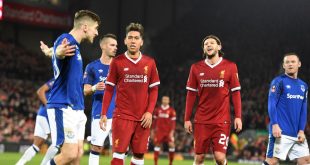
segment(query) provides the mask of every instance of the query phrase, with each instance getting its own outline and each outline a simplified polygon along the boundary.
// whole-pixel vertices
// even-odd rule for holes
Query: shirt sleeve
[[[150,83],[149,88],[151,88],[160,84],[160,81],[158,72],[155,61],[153,59],[153,63],[151,69]]]
[[[276,106],[277,106],[279,99],[283,89],[282,86],[283,86],[283,82],[279,80],[273,80],[273,81],[270,86],[268,100],[268,111],[271,125],[278,124],[278,118]]]
[[[300,130],[304,131],[306,126],[307,118],[307,102],[308,92],[308,88],[307,86],[306,90],[302,106],[300,117],[301,117],[299,121],[299,130]]]
[[[231,72],[230,83],[230,90],[233,92],[239,90],[241,90],[240,82],[239,81],[238,72],[236,64],[233,64],[231,68]]]
[[[170,117],[171,121],[171,129],[174,130],[175,130],[176,124],[176,112],[173,108],[171,111],[171,119]]]
[[[89,65],[87,65],[84,73],[83,79],[83,83],[86,84],[94,85],[94,77],[91,71],[91,66]]]
[[[190,71],[189,76],[187,82],[186,89],[191,91],[198,92],[198,82],[196,78],[194,68],[195,70],[194,65],[192,65]]]
[[[116,60],[114,59],[112,59],[109,69],[107,80],[106,79],[106,84],[113,86],[115,86],[117,82],[118,76],[117,71],[117,67]]]

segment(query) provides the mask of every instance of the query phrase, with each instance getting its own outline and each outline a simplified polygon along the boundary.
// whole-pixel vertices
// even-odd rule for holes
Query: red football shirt
[[[175,129],[176,113],[175,109],[169,106],[165,107],[161,106],[157,108],[156,108],[154,112],[154,119],[155,119],[154,123],[155,133],[168,133]]]
[[[107,80],[106,79],[106,84],[116,86],[116,107],[114,112],[113,117],[118,117],[124,119],[137,121],[141,120],[142,116],[147,110],[149,93],[149,89],[160,84],[159,77],[154,59],[150,57],[140,54],[139,58],[135,60],[130,58],[126,53],[114,58],[111,63]]]
[[[238,77],[238,73],[236,64],[232,62],[221,57],[219,61],[213,65],[209,64],[205,59],[192,65],[191,68],[186,88],[188,90],[194,91],[198,92],[198,97],[199,99],[194,121],[196,123],[209,124],[226,123],[230,123],[230,92],[242,89],[241,88]]]

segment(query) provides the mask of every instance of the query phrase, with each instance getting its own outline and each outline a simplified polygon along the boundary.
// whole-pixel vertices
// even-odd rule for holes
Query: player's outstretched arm
[[[51,57],[53,53],[53,48],[52,47],[50,48],[42,41],[40,41],[40,46],[41,50],[46,56]]]
[[[67,39],[64,39],[60,45],[56,48],[56,54],[57,58],[63,59],[64,57],[69,56],[73,56],[75,53],[75,46],[73,45],[68,45],[70,44]],[[46,56],[51,57],[52,57],[53,53],[53,47],[50,47],[50,48],[42,41],[40,41],[40,46],[41,50]]]

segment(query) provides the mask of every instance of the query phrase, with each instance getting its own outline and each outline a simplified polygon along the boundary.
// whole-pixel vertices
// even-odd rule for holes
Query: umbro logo
[[[101,73],[104,71],[101,69],[99,69],[98,72]]]
[[[292,87],[290,85],[286,85],[286,88],[289,89]]]

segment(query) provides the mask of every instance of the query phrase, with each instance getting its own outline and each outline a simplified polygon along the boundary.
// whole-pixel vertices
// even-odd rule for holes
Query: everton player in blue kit
[[[269,136],[269,141],[266,156],[267,157],[263,164],[268,165],[268,164],[273,165],[278,164],[279,160],[285,160],[287,155],[291,161],[297,159],[297,164],[301,165],[310,164],[309,154],[309,150],[306,138],[304,132],[307,121],[307,99],[308,87],[306,83],[297,77],[299,67],[301,67],[300,59],[296,53],[289,53],[284,55],[283,66],[285,73],[273,79],[270,86],[268,104],[268,111],[270,119]]]
[[[42,85],[37,91],[37,94],[42,104],[41,104],[39,109],[37,113],[36,122],[34,133],[34,140],[33,145],[28,148],[20,159],[16,164],[17,165],[23,165],[27,163],[29,161],[35,156],[37,152],[39,152],[41,147],[44,143],[50,133],[50,129],[48,121],[46,106],[48,95],[49,97],[50,90],[54,82],[54,80],[52,79]],[[54,157],[58,151],[58,146],[56,146],[50,145],[41,163],[41,165],[43,165],[47,164],[50,159]]]
[[[83,82],[83,68],[82,57],[79,48],[81,42],[86,41],[92,43],[94,39],[98,34],[98,29],[100,22],[100,18],[93,12],[86,10],[80,10],[75,15],[73,28],[69,33],[65,33],[58,37],[54,44],[53,50],[52,61],[55,81],[51,90],[51,94],[48,100],[47,107],[48,116],[50,125],[53,145],[62,146],[60,154],[54,157],[50,162],[50,164],[78,164],[83,153],[83,142],[85,130],[86,117],[84,113]],[[58,47],[66,44],[69,46],[74,46],[75,50],[72,54],[58,53],[57,49]]]
[[[87,65],[84,74],[84,95],[92,95],[92,116],[91,121],[92,119],[91,126],[91,149],[89,157],[89,164],[94,165],[99,165],[99,155],[102,151],[102,147],[107,136],[109,136],[110,145],[112,142],[112,133],[111,129],[112,123],[112,115],[115,108],[115,90],[113,96],[113,97],[108,110],[107,117],[108,118],[107,123],[107,129],[104,131],[101,129],[99,124],[102,105],[102,100],[104,92],[105,87],[105,83],[109,69],[109,66],[113,57],[115,56],[117,49],[117,39],[115,35],[111,34],[106,34],[100,41],[100,47],[102,51],[101,57]]]

